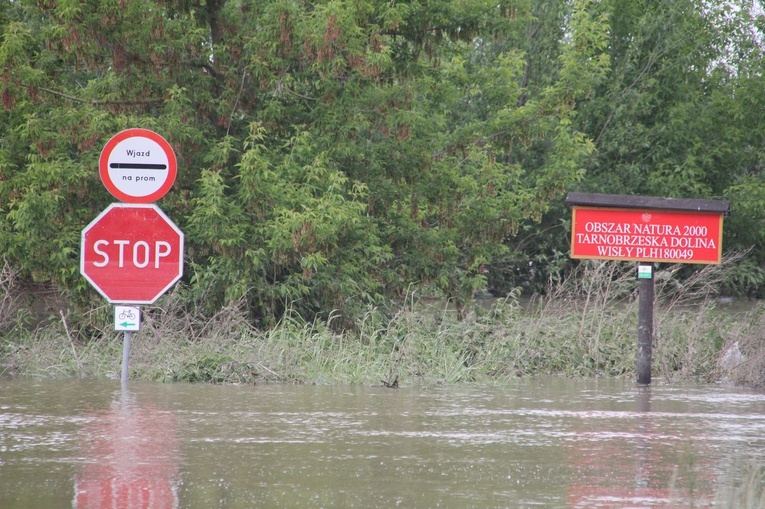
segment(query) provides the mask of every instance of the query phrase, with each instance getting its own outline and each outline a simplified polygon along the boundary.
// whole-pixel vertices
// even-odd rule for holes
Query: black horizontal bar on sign
[[[630,195],[619,195],[570,192],[565,201],[567,205],[579,206],[642,209],[665,210],[696,212],[709,212],[730,215],[730,205],[728,201],[697,199],[688,199],[642,196]]]
[[[133,169],[156,170],[166,170],[168,165],[164,164],[160,164],[138,163],[110,163],[109,167],[113,169]]]

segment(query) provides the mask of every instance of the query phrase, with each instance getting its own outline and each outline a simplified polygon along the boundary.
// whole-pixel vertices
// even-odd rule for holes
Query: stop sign
[[[183,232],[155,205],[114,203],[108,207],[82,231],[80,270],[83,276],[111,303],[152,304],[183,275]]]

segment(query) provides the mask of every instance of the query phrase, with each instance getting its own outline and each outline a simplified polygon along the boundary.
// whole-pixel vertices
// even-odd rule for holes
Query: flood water
[[[465,386],[400,388],[272,385],[231,386],[131,383],[123,390],[119,383],[0,379],[0,508],[115,508],[392,507],[720,507],[721,493],[735,485],[740,465],[762,464],[765,459],[765,394],[714,386],[656,385],[639,389],[633,381],[539,378],[499,387]]]

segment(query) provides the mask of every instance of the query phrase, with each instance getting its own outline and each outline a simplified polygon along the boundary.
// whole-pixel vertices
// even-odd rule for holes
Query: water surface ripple
[[[112,382],[0,379],[0,507],[7,509],[38,507],[180,507],[184,508],[317,507],[723,507],[748,467],[765,461],[765,394],[711,385],[661,385],[641,389],[629,380],[538,378],[499,387],[476,386],[406,387],[399,388],[272,385],[239,387],[203,385],[131,383],[124,389]]]

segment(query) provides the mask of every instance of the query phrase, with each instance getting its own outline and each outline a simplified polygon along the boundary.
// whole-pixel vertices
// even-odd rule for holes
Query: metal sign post
[[[126,384],[129,378],[129,363],[131,347],[131,340],[132,332],[128,331],[124,331],[123,352],[122,362],[121,381],[122,384]]]
[[[115,319],[114,326],[116,331],[124,331],[121,381],[123,384],[127,383],[129,376],[129,362],[131,350],[131,346],[132,332],[140,330],[141,321],[140,308],[131,306],[118,306],[115,306]]]

